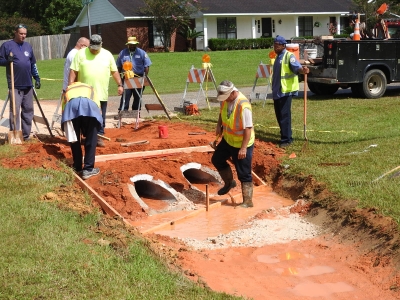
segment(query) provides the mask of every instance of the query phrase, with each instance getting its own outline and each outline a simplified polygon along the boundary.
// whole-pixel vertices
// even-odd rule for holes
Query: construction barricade
[[[257,69],[255,80],[249,99],[251,103],[254,100],[262,100],[264,101],[263,106],[264,107],[271,84],[271,72],[270,65],[264,64],[261,61]],[[265,78],[267,83],[266,86],[265,93],[261,92],[257,92],[255,91],[257,83],[257,82],[259,78]]]
[[[146,104],[144,105],[147,111],[152,110],[163,110],[167,116],[169,120],[171,119],[167,109],[164,103],[155,88],[150,78],[147,75],[143,77],[137,77],[125,78],[123,86],[124,90],[122,98],[122,107],[124,107],[126,91],[128,89],[135,89],[135,93],[138,93],[137,89],[141,89],[139,94],[140,100],[138,110],[134,112],[136,118],[135,129],[139,128],[139,124],[140,114],[139,116],[140,109],[143,105],[143,93],[142,95],[143,90],[142,88],[146,86],[150,86],[156,97],[159,103],[160,104]],[[125,112],[121,109],[118,114],[118,128],[122,127],[121,126],[123,113]]]
[[[212,82],[215,91],[217,91],[217,87],[213,73],[210,67],[208,66],[202,69],[197,69],[192,66],[188,73],[186,84],[182,100],[179,108],[175,108],[174,110],[185,111],[185,107],[193,104],[197,104],[201,95],[204,97],[207,103],[210,110],[208,91],[208,82]],[[199,89],[197,95],[195,99],[187,99],[187,92],[189,85],[193,83],[199,84]],[[203,87],[205,82],[205,88]]]

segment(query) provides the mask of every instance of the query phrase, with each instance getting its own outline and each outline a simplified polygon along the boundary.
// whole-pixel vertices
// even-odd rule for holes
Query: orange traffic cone
[[[359,21],[357,18],[355,25],[353,38],[351,39],[356,40],[360,40],[360,32],[359,25]]]

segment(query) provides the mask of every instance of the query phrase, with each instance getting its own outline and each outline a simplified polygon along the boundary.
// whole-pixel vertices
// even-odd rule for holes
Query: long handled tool
[[[16,110],[15,98],[14,79],[14,74],[13,63],[11,60],[10,64],[11,78],[11,96],[12,100],[13,118],[13,131],[8,132],[8,140],[10,144],[22,144],[23,139],[23,135],[21,130],[17,130],[16,121],[17,117]],[[13,56],[12,52],[10,52],[9,56]]]
[[[169,120],[171,120],[171,118],[165,105],[155,88],[152,82],[146,73],[145,77],[153,91],[156,96],[157,99],[161,105]]]
[[[304,135],[305,143],[303,144],[302,151],[303,152],[305,151],[308,145],[308,140],[306,130],[307,111],[307,75],[308,74],[304,73]]]
[[[41,106],[38,98],[37,95],[35,88],[33,88],[33,94],[36,101],[38,107],[41,113],[42,117],[40,120],[40,122],[44,124],[47,128],[51,137],[55,137],[54,136],[50,128],[49,122],[48,121],[45,115]],[[40,119],[35,116],[34,115],[34,120],[36,119]]]

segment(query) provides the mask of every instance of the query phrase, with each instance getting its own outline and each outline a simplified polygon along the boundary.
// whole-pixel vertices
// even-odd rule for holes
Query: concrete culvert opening
[[[183,174],[186,179],[191,183],[196,184],[207,184],[213,182],[217,183],[219,182],[213,175],[209,174],[204,171],[200,169],[189,169],[185,171],[184,170]]]
[[[173,194],[164,188],[159,185],[147,180],[140,180],[135,182],[135,188],[137,193],[140,198],[147,198],[155,200],[165,200],[176,201],[176,199]]]
[[[192,162],[184,165],[180,168],[184,177],[190,184],[191,188],[182,192],[185,196],[196,204],[205,204],[206,196],[206,186],[208,186],[209,193],[211,196],[216,194],[219,188],[221,187],[222,181],[218,172],[198,163]]]

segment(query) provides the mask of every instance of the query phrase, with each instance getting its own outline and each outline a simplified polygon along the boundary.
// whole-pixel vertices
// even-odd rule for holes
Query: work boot
[[[218,192],[218,195],[223,195],[228,193],[232,188],[236,187],[236,183],[234,179],[233,180],[233,175],[232,171],[230,167],[227,168],[220,171],[219,172],[219,173],[225,184]]]
[[[246,208],[253,207],[252,197],[253,195],[253,183],[251,182],[242,182],[241,185],[242,191],[243,203],[238,206],[240,206]]]

